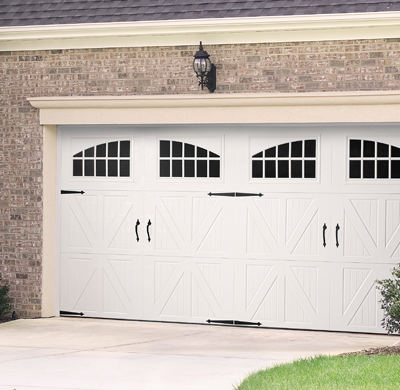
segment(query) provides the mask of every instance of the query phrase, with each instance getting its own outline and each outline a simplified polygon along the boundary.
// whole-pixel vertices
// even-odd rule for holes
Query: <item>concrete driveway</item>
[[[335,354],[367,348],[391,345],[400,340],[399,336],[374,335],[305,331],[176,324],[75,318],[51,318],[45,319],[21,320],[0,324],[0,390],[69,389],[106,390],[231,390],[248,372],[297,358],[323,354]]]

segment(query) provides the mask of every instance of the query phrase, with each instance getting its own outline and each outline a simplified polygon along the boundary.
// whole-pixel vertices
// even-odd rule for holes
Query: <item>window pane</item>
[[[253,160],[252,163],[252,178],[262,178],[263,176],[263,161],[261,160]]]
[[[276,157],[276,147],[271,147],[273,148],[270,148],[266,150],[265,151],[265,157]]]
[[[128,160],[120,160],[120,176],[123,177],[129,177],[130,175],[130,161]]]
[[[172,141],[172,157],[182,157],[182,146],[183,146],[181,142]]]
[[[306,140],[305,143],[305,157],[316,157],[316,140]]]
[[[173,160],[172,163],[172,177],[182,177],[182,160]]]
[[[160,160],[160,177],[170,177],[170,161],[168,160]]]
[[[364,147],[363,152],[363,156],[366,157],[375,157],[375,142],[371,141],[364,141],[363,144]]]
[[[195,157],[195,146],[190,144],[185,144],[184,149],[185,158],[186,157]]]
[[[81,152],[78,153],[73,156],[74,157],[83,157],[83,153]]]
[[[108,176],[111,177],[117,177],[118,175],[118,171],[117,162],[119,161],[115,160],[108,160]]]
[[[209,153],[209,157],[213,157],[217,158],[220,157],[220,156],[210,151]]]
[[[291,142],[291,157],[302,157],[302,141]]]
[[[197,177],[207,177],[207,161],[205,160],[197,160]]]
[[[209,163],[209,177],[213,177],[217,178],[220,177],[220,161],[218,160],[210,160]]]
[[[263,156],[263,152],[260,152],[252,156],[254,158],[262,158]]]
[[[391,157],[400,157],[400,148],[392,146],[391,147]]]
[[[94,147],[93,147],[86,149],[85,152],[85,157],[94,157]]]
[[[278,177],[281,178],[288,178],[289,176],[289,161],[287,160],[282,160],[278,161]]]
[[[294,178],[302,178],[302,160],[292,160],[291,163],[291,177]]]
[[[160,157],[170,157],[170,141],[160,141]]]
[[[316,178],[316,164],[315,160],[305,160],[304,163],[304,177],[307,178]]]
[[[265,163],[265,178],[276,178],[276,162],[275,160],[271,160],[271,161],[266,160]]]
[[[130,141],[121,141],[120,144],[120,157],[130,157]]]
[[[350,167],[349,165],[350,171],[350,175],[349,175],[351,179],[361,178],[361,161],[350,161]]]
[[[389,145],[381,143],[378,143],[377,146],[377,156],[380,157],[389,157]]]
[[[85,176],[94,176],[94,160],[85,160],[84,166],[85,168]]]
[[[391,178],[394,179],[399,179],[400,177],[400,160],[392,160],[391,163]]]
[[[73,176],[82,176],[83,172],[83,167],[82,160],[73,160]]]
[[[185,160],[184,163],[184,167],[185,171],[184,176],[187,177],[195,177],[195,171],[194,166],[195,168],[194,161],[195,160]]]
[[[100,144],[102,145],[97,145],[96,148],[96,156],[99,157],[106,157],[106,144]]]
[[[118,142],[112,142],[108,143],[108,157],[117,157],[118,155]]]
[[[200,147],[197,147],[197,157],[207,157],[207,150]]]
[[[361,157],[361,140],[350,140],[350,145],[349,156],[352,157]]]
[[[106,176],[106,160],[96,160],[96,176]]]
[[[389,166],[388,161],[377,161],[377,178],[386,179],[390,178],[389,177]]]
[[[278,157],[289,157],[289,143],[287,143],[278,146]]]
[[[364,160],[363,163],[363,178],[375,178],[375,161],[373,160]]]

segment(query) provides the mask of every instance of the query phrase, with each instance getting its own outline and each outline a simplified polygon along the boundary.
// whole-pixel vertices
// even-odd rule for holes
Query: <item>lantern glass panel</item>
[[[211,69],[211,63],[209,59],[207,58],[196,58],[194,61],[193,65],[194,71],[195,71],[197,75],[203,75],[203,76],[209,73]]]

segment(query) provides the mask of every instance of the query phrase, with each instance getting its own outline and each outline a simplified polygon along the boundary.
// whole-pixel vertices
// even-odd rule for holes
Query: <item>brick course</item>
[[[173,47],[83,49],[12,52],[0,52],[0,121],[1,125],[0,152],[0,272],[4,282],[9,284],[13,307],[21,317],[39,317],[41,313],[42,198],[42,134],[37,110],[30,106],[27,97],[46,96],[121,95],[207,93],[200,90],[192,68],[193,56],[199,46],[178,46]],[[392,39],[227,45],[204,45],[217,69],[217,93],[286,92],[365,91],[372,90],[400,90],[400,43],[400,39]]]

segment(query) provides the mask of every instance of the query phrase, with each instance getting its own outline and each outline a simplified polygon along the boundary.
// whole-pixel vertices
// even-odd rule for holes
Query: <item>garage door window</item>
[[[252,178],[278,178],[315,179],[316,175],[317,143],[315,139],[309,140],[302,140],[281,144],[256,153],[252,157]]]
[[[186,143],[176,141],[164,140],[160,140],[159,148],[160,166],[159,164],[160,173],[160,177],[166,178],[167,177],[202,178],[220,178],[220,156],[213,152],[205,149],[201,147]]]
[[[369,140],[353,139],[349,139],[349,179],[400,179],[400,148],[383,143]]]
[[[89,177],[130,177],[130,140],[124,140],[122,141],[116,141],[97,145],[75,154],[73,157],[73,176],[76,177],[82,176]]]

